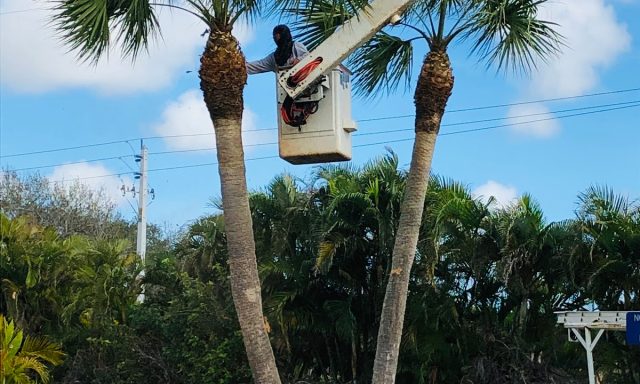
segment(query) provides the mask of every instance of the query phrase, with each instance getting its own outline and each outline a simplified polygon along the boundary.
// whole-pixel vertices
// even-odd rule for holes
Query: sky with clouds
[[[92,187],[104,187],[119,204],[124,215],[131,218],[134,213],[119,187],[134,185],[132,173],[137,167],[134,156],[138,153],[142,136],[149,151],[149,183],[156,195],[149,207],[150,222],[179,226],[212,210],[210,201],[220,194],[211,122],[201,97],[197,75],[200,52],[203,48],[205,26],[188,14],[163,10],[159,18],[163,33],[135,63],[122,59],[116,49],[94,66],[81,62],[61,44],[52,27],[45,0],[0,0],[0,166],[24,173],[38,171],[56,182],[81,178]],[[476,196],[494,196],[498,207],[507,205],[526,192],[540,202],[550,221],[572,217],[578,194],[592,184],[606,184],[619,193],[640,199],[640,126],[640,22],[640,0],[550,0],[540,11],[543,18],[556,23],[566,42],[562,54],[540,65],[529,77],[499,74],[468,56],[468,46],[461,44],[450,49],[456,82],[434,158],[433,172],[466,183]],[[251,189],[261,189],[278,173],[289,172],[305,180],[314,166],[293,166],[278,158],[275,101],[275,81],[272,74],[251,76],[246,87],[243,126],[248,183]],[[411,90],[369,100],[354,99],[353,114],[359,129],[354,135],[353,163],[358,166],[384,154],[389,147],[399,155],[403,167],[409,166],[413,119],[399,117],[414,113]],[[233,30],[248,58],[261,58],[274,49],[270,31],[277,20],[259,20],[256,25],[239,25]],[[111,143],[65,151],[41,152],[57,148],[80,147],[92,143]],[[416,47],[417,58],[425,53],[425,47]],[[481,109],[467,108],[498,105],[505,107]],[[415,65],[412,86],[420,68]],[[472,132],[459,132],[477,128],[490,128]],[[392,119],[368,120],[380,117],[397,117]],[[597,96],[588,95],[621,91]]]

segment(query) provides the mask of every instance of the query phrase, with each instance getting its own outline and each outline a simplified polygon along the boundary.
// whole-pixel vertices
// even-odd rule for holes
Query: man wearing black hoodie
[[[303,43],[293,41],[291,33],[289,29],[286,25],[278,25],[273,30],[273,39],[277,46],[276,50],[263,59],[246,63],[246,68],[249,75],[267,72],[275,72],[280,67],[293,66],[303,57],[309,53]]]

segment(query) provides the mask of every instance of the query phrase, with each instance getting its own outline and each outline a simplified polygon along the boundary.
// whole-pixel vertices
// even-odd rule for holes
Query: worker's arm
[[[250,62],[246,62],[246,66],[247,74],[251,75],[256,74],[268,72],[275,72],[277,68],[276,67],[276,62],[273,53],[260,60]]]

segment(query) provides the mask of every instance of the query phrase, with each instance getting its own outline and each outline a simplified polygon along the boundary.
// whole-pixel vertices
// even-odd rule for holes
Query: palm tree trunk
[[[263,318],[260,283],[257,268],[255,248],[246,182],[244,157],[241,133],[241,124],[243,108],[243,98],[242,94],[246,79],[245,61],[236,40],[230,33],[212,31],[201,59],[200,78],[206,104],[214,125],[226,232],[229,257],[231,290],[242,333],[244,344],[255,383],[280,383],[274,356]]]
[[[445,51],[432,51],[425,58],[415,93],[416,115],[415,126],[416,134],[409,173],[405,189],[400,218],[393,251],[392,264],[386,289],[377,341],[377,345],[372,384],[390,384],[395,382],[396,372],[407,297],[410,272],[415,256],[433,155],[442,117],[453,86],[453,75],[448,56]]]

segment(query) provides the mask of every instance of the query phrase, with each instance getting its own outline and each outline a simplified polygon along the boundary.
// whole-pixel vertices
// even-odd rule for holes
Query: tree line
[[[575,218],[549,223],[533,197],[525,195],[503,209],[472,195],[467,187],[454,181],[432,176],[426,198],[414,265],[410,274],[406,313],[396,383],[575,383],[586,381],[586,362],[582,346],[568,341],[566,331],[555,324],[554,310],[634,310],[640,305],[640,204],[597,185],[579,194]],[[0,309],[4,318],[2,336],[19,329],[54,349],[34,360],[34,352],[2,354],[6,382],[18,382],[21,373],[31,381],[39,374],[26,363],[37,361],[45,366],[54,383],[246,383],[253,381],[231,295],[225,220],[222,213],[197,218],[170,242],[152,230],[148,264],[143,268],[132,244],[133,228],[115,214],[98,194],[87,202],[87,193],[75,193],[76,203],[104,207],[99,217],[110,217],[108,225],[81,227],[95,230],[72,232],[38,214],[38,203],[22,211],[17,199],[40,187],[40,196],[73,191],[42,188],[44,180],[12,178],[5,173],[2,185],[1,258],[2,291]],[[321,166],[304,182],[282,174],[261,190],[249,194],[264,315],[261,321],[271,343],[282,380],[288,383],[365,383],[371,381],[386,285],[395,272],[391,260],[408,173],[398,167],[398,158],[391,153],[362,167]],[[640,381],[640,351],[625,345],[623,332],[608,332],[595,351],[597,373],[604,383],[636,383]],[[84,222],[81,216],[92,211],[69,212],[65,222]],[[137,301],[144,285],[145,301]],[[114,228],[110,235],[100,228]],[[66,201],[47,198],[40,201]]]

